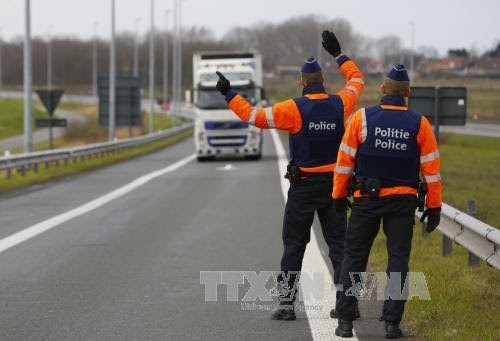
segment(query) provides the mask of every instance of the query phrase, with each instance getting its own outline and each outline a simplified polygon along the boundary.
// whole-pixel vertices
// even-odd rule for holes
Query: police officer
[[[337,208],[342,211],[347,202],[348,188],[350,183],[354,190],[354,200],[347,230],[341,278],[343,289],[342,294],[336,305],[339,316],[339,325],[335,332],[337,336],[348,337],[352,336],[352,327],[357,299],[356,290],[359,278],[354,274],[365,271],[370,250],[382,220],[384,232],[387,238],[389,289],[396,287],[397,292],[401,294],[407,275],[413,229],[415,209],[418,203],[417,194],[420,173],[427,186],[426,209],[422,216],[422,220],[428,217],[427,232],[431,232],[438,226],[440,219],[441,198],[440,159],[437,143],[430,124],[423,115],[408,109],[405,100],[409,95],[409,77],[403,64],[396,64],[389,71],[380,88],[383,96],[379,105],[360,109],[354,115],[351,122],[347,128],[339,150],[335,171],[333,197]],[[384,303],[381,320],[385,320],[386,338],[400,338],[402,334],[399,324],[403,314],[405,302],[404,296],[399,299],[390,296]],[[352,275],[356,283],[351,282]],[[350,178],[354,174],[354,181]]]
[[[333,184],[333,173],[338,150],[346,125],[364,88],[363,76],[360,70],[346,55],[342,54],[340,44],[333,32],[323,31],[322,36],[324,48],[335,58],[347,82],[344,88],[335,95],[328,94],[323,86],[324,81],[320,65],[316,59],[311,57],[303,64],[301,81],[303,96],[277,103],[268,108],[254,107],[244,98],[231,89],[230,82],[218,71],[219,78],[217,88],[225,97],[229,107],[244,121],[261,128],[269,129],[273,128],[288,131],[291,158],[287,175],[291,183],[285,210],[282,236],[284,248],[281,264],[281,274],[277,280],[282,288],[280,295],[280,306],[272,315],[272,319],[285,320],[295,320],[294,304],[298,278],[306,245],[310,239],[310,229],[316,211],[318,214],[323,234],[329,249],[329,254],[334,270],[334,283],[339,283],[346,224],[346,212],[337,212],[332,205],[331,192]]]

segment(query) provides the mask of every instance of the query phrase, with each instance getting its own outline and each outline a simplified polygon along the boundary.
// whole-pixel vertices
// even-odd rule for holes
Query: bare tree
[[[395,35],[388,35],[381,38],[377,39],[375,47],[379,57],[383,60],[384,64],[398,63],[401,57],[402,45],[402,41],[400,37]]]

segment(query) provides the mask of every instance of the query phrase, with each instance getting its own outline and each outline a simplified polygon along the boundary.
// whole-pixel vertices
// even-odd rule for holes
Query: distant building
[[[464,57],[452,56],[442,59],[438,59],[429,61],[429,72],[433,74],[449,74],[462,75],[467,74],[469,65],[468,58]]]
[[[469,69],[469,75],[474,76],[479,76],[500,77],[500,57],[495,57],[483,56],[475,61]]]

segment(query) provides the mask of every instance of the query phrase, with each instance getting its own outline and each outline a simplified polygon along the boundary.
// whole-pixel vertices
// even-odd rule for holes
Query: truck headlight
[[[201,133],[198,133],[198,141],[202,143],[203,143],[205,138],[205,134],[203,132],[199,132]]]

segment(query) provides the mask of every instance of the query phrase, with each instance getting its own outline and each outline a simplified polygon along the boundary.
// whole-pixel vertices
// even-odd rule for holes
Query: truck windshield
[[[197,89],[197,97],[196,106],[201,109],[226,109],[227,105],[224,97],[215,89]],[[249,101],[254,106],[258,101],[258,93],[255,88],[247,88],[245,89],[235,89],[238,93]]]

